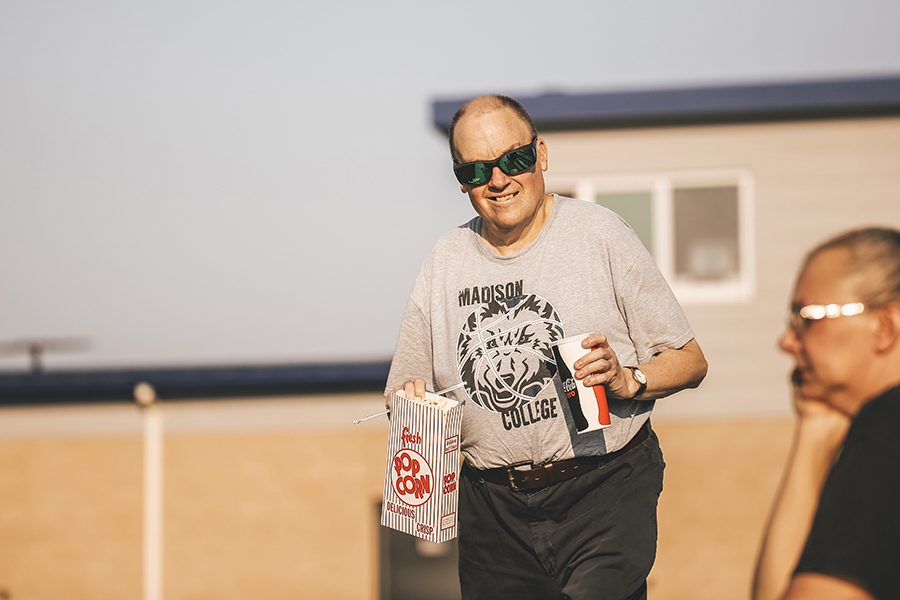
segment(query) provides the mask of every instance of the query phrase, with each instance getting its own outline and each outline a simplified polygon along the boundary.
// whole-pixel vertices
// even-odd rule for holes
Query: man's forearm
[[[697,387],[706,375],[708,364],[698,343],[693,339],[680,349],[668,349],[655,356],[647,363],[639,365],[640,369],[644,372],[647,378],[647,387],[638,399],[645,400],[651,400],[668,396],[684,389]],[[630,370],[626,369],[630,383],[631,393],[636,392],[639,385],[633,378]]]

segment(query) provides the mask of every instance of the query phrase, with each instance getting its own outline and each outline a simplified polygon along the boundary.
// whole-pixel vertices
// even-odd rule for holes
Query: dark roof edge
[[[383,392],[390,364],[387,360],[363,362],[268,365],[252,366],[172,367],[92,370],[64,370],[33,373],[0,372],[0,405],[100,402],[132,402],[134,387],[141,382],[147,382],[155,388],[158,397],[163,400],[320,393]]]
[[[550,93],[528,96],[515,96],[529,112],[539,130],[606,129],[678,125],[717,124],[900,115],[900,76],[789,82],[586,93]],[[432,125],[447,134],[453,114],[470,97],[436,99],[432,104]]]

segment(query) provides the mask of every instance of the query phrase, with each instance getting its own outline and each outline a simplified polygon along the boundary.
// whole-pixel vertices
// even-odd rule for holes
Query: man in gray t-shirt
[[[465,460],[460,487],[460,576],[464,598],[527,598],[562,597],[645,598],[645,581],[655,555],[657,497],[661,489],[663,461],[648,419],[655,399],[698,385],[706,374],[706,362],[685,316],[649,254],[628,225],[612,212],[599,206],[545,193],[543,176],[548,164],[548,150],[523,107],[510,98],[486,95],[463,106],[451,122],[450,139],[455,174],[479,216],[441,237],[420,270],[404,315],[386,390],[422,396],[426,388],[437,389],[463,384],[453,395],[465,404],[460,445]],[[612,423],[604,429],[580,433],[566,402],[550,344],[563,338],[583,334],[584,357],[577,362],[574,376],[588,385],[605,385]]]

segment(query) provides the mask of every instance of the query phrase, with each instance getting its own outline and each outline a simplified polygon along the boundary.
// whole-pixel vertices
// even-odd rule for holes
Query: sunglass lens
[[[492,165],[482,162],[477,162],[472,165],[473,171],[473,176],[470,184],[475,186],[484,184],[491,179]]]
[[[508,175],[517,175],[530,169],[534,164],[536,160],[536,155],[534,146],[529,146],[511,152],[505,155],[500,159],[499,164],[500,168]]]
[[[476,172],[477,163],[469,163],[454,167],[454,172],[459,182],[464,185],[478,185],[476,182],[478,178]]]
[[[479,162],[460,165],[454,168],[454,172],[459,182],[464,185],[473,186],[479,186],[490,180],[491,174],[490,175],[491,168],[489,164]]]

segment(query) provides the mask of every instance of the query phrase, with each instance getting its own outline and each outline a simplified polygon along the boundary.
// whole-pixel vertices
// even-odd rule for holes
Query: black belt
[[[538,465],[527,461],[503,467],[481,470],[470,467],[466,462],[462,470],[472,477],[507,486],[514,491],[534,491],[574,477],[592,470],[623,454],[648,438],[652,428],[648,420],[636,434],[620,450],[602,455],[577,457]],[[531,468],[521,468],[527,465]]]

